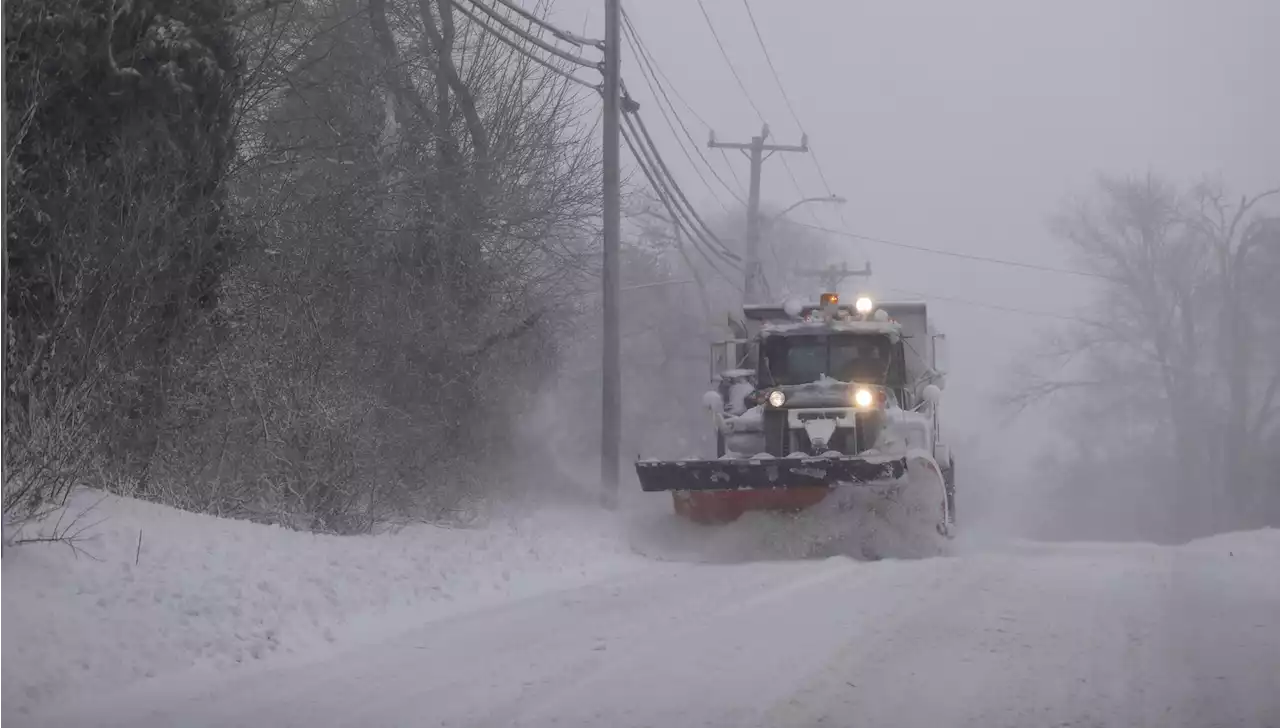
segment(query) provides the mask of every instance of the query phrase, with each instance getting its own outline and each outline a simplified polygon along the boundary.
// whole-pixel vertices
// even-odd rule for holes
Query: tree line
[[[455,14],[447,1],[350,0],[237,2],[230,0],[14,0],[5,4],[6,98],[5,223],[4,514],[11,523],[58,505],[75,485],[91,484],[189,509],[330,532],[360,532],[399,513],[448,513],[511,447],[511,428],[561,359],[562,333],[582,316],[580,296],[593,285],[598,249],[599,154],[591,118],[598,100]]]
[[[1095,191],[1068,205],[1053,218],[1052,228],[1079,266],[1093,275],[1095,296],[1078,323],[1056,332],[1036,360],[1024,368],[1009,400],[1017,406],[1052,397],[1060,426],[1061,446],[1045,457],[1044,469],[1058,483],[1066,514],[1082,510],[1065,502],[1094,501],[1091,511],[1114,508],[1147,538],[1183,539],[1220,531],[1280,524],[1280,285],[1280,189],[1233,195],[1221,181],[1209,180],[1183,185],[1151,175],[1101,177]]]

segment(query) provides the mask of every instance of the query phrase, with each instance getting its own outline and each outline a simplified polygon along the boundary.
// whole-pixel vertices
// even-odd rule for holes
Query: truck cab
[[[713,346],[713,361],[718,365],[733,364],[712,375],[719,397],[712,404],[723,412],[717,423],[717,457],[764,455],[780,457],[838,452],[854,456],[874,449],[890,411],[921,415],[910,418],[911,432],[919,429],[923,416],[929,430],[912,437],[912,446],[932,452],[946,470],[952,459],[941,438],[935,401],[945,383],[942,358],[944,337],[930,324],[925,302],[876,302],[865,296],[851,304],[841,303],[835,293],[824,293],[816,304],[750,305],[743,308],[746,321],[735,326],[740,336]]]

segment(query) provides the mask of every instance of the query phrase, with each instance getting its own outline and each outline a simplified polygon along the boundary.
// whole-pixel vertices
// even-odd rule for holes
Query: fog
[[[878,3],[829,1],[800,3],[756,2],[751,5],[782,82],[834,193],[849,199],[844,206],[809,204],[790,213],[793,220],[946,251],[1071,269],[1076,263],[1045,223],[1072,198],[1092,194],[1098,174],[1156,174],[1182,186],[1217,177],[1236,195],[1262,191],[1280,180],[1280,89],[1267,71],[1280,66],[1273,28],[1280,26],[1280,5],[1263,0],[1216,3],[1139,1],[1033,4],[1016,1]],[[1014,418],[995,401],[1010,388],[1010,370],[1052,329],[1097,299],[1095,283],[1088,278],[952,258],[869,242],[831,239],[853,266],[869,259],[876,273],[870,287],[883,298],[923,293],[950,342],[952,372],[945,400],[946,423],[959,446],[969,526],[1073,535],[1038,499],[1046,480],[1031,464],[1052,442],[1052,408],[1037,407]],[[741,2],[706,0],[705,7],[752,100],[741,91],[696,5],[682,0],[650,0],[627,7],[634,25],[660,67],[722,141],[746,141],[760,130],[759,106],[775,143],[798,144],[801,133],[777,88]],[[702,211],[720,210],[680,151],[641,78],[634,55],[626,52],[622,72],[669,166]],[[788,153],[798,190],[777,154],[765,164],[762,198],[775,208],[827,192],[812,159]],[[557,23],[599,37],[602,17],[595,1],[560,0],[550,14]],[[741,154],[707,154],[725,180],[746,179],[747,163]],[[1114,516],[1105,536],[1125,537],[1125,518]],[[708,129],[685,113],[691,133],[704,144]],[[717,195],[740,213],[721,188]]]
[[[4,723],[16,725],[838,725],[1049,725],[1280,725],[1280,294],[1280,0],[621,0],[623,105],[620,265],[621,492],[602,473],[602,217],[606,204],[598,44],[572,46],[562,29],[601,38],[603,0],[152,0],[141,2],[6,0],[3,436]],[[825,284],[798,274],[831,263],[875,272],[843,283],[841,296],[923,300],[949,345],[945,382],[927,366],[918,319],[838,321],[771,331],[763,367],[706,396],[720,370],[711,342],[742,335],[748,159],[706,141],[747,143],[767,125],[771,144],[811,146],[764,160],[759,257],[768,298],[817,297]],[[726,463],[634,463],[717,457]]]
[[[519,4],[313,3],[281,14],[273,1],[222,21],[235,0],[129,8],[129,37],[104,66],[73,54],[35,0],[20,0],[11,13],[17,40],[5,71],[11,117],[6,262],[5,517],[31,518],[84,482],[186,509],[343,533],[367,531],[394,518],[454,512],[458,501],[554,490],[562,479],[599,493],[602,163],[596,47],[581,47],[581,64],[518,29]],[[968,525],[1059,537],[1155,537],[1132,519],[1172,476],[1184,496],[1232,469],[1275,494],[1271,449],[1280,452],[1280,302],[1269,282],[1280,274],[1280,236],[1261,222],[1280,219],[1280,191],[1228,225],[1238,200],[1280,186],[1280,90],[1267,73],[1280,65],[1273,38],[1280,14],[1275,2],[1081,2],[1040,7],[1013,0],[895,3],[652,0],[626,3],[621,76],[639,111],[622,116],[629,142],[642,124],[645,165],[623,147],[623,471],[635,496],[633,457],[706,456],[714,442],[701,401],[711,375],[708,347],[743,300],[734,256],[744,254],[747,158],[704,141],[747,142],[767,123],[772,144],[810,143],[809,153],[772,153],[763,165],[761,258],[771,293],[818,293],[795,269],[832,263],[874,267],[870,280],[848,280],[841,294],[924,299],[949,342],[950,373],[941,414],[958,459]],[[141,38],[185,12],[209,57],[183,56],[193,78],[178,80],[165,50]],[[599,0],[538,3],[553,24],[599,38],[604,24]],[[1130,502],[1059,510],[1073,477]],[[691,208],[677,215],[654,197],[645,163],[677,183]],[[88,45],[116,21],[74,3],[67,21]],[[179,109],[122,82],[149,74],[183,99]],[[704,240],[682,243],[669,216],[706,219]],[[1038,387],[1054,395],[1016,413],[1004,400]],[[1219,514],[1195,532],[1259,525]],[[636,52],[645,47],[658,68],[658,94]]]

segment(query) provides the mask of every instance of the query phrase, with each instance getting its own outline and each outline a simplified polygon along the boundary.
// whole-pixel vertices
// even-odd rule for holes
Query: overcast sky
[[[1087,191],[1095,174],[1157,172],[1179,181],[1217,174],[1241,193],[1280,183],[1280,3],[1275,0],[1073,0],[1064,3],[1023,0],[923,0],[895,2],[855,0],[751,0],[751,5],[773,59],[834,192],[849,199],[842,219],[857,233],[960,252],[1067,267],[1071,262],[1045,229],[1045,220],[1070,194]],[[759,119],[722,57],[695,0],[646,0],[625,4],[640,35],[680,93],[724,140],[747,140],[761,128]],[[875,285],[1068,315],[1087,293],[1086,280],[850,242],[851,263],[868,256],[877,272]],[[953,375],[946,395],[952,414],[974,428],[989,417],[988,396],[1002,385],[1008,364],[1053,320],[1001,312],[934,298],[930,307],[950,335]],[[797,143],[800,135],[769,70],[741,0],[703,0],[732,61],[779,143]],[[624,53],[623,74],[657,143],[686,190],[708,210],[719,208],[677,148],[630,53]],[[599,37],[603,13],[601,0],[556,0],[555,21]],[[765,165],[764,199],[785,206],[800,197],[777,156]],[[805,196],[826,194],[812,159],[787,155]],[[799,220],[843,227],[838,211],[819,205],[792,214]],[[705,143],[707,128],[684,113],[694,137]],[[731,156],[739,177],[746,180],[746,160]],[[723,157],[711,159],[729,180]]]

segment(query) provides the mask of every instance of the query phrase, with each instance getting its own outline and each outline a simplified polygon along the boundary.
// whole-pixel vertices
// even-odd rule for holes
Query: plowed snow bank
[[[149,677],[198,667],[220,669],[273,656],[325,650],[331,643],[372,636],[465,608],[578,584],[641,565],[617,535],[611,518],[599,511],[544,511],[521,520],[507,519],[473,531],[414,525],[394,534],[362,537],[323,536],[178,511],[145,502],[82,492],[72,501],[68,518],[94,506],[81,522],[103,521],[88,531],[79,556],[64,544],[31,544],[5,549],[3,563],[3,702],[5,719],[68,693],[103,690]]]

